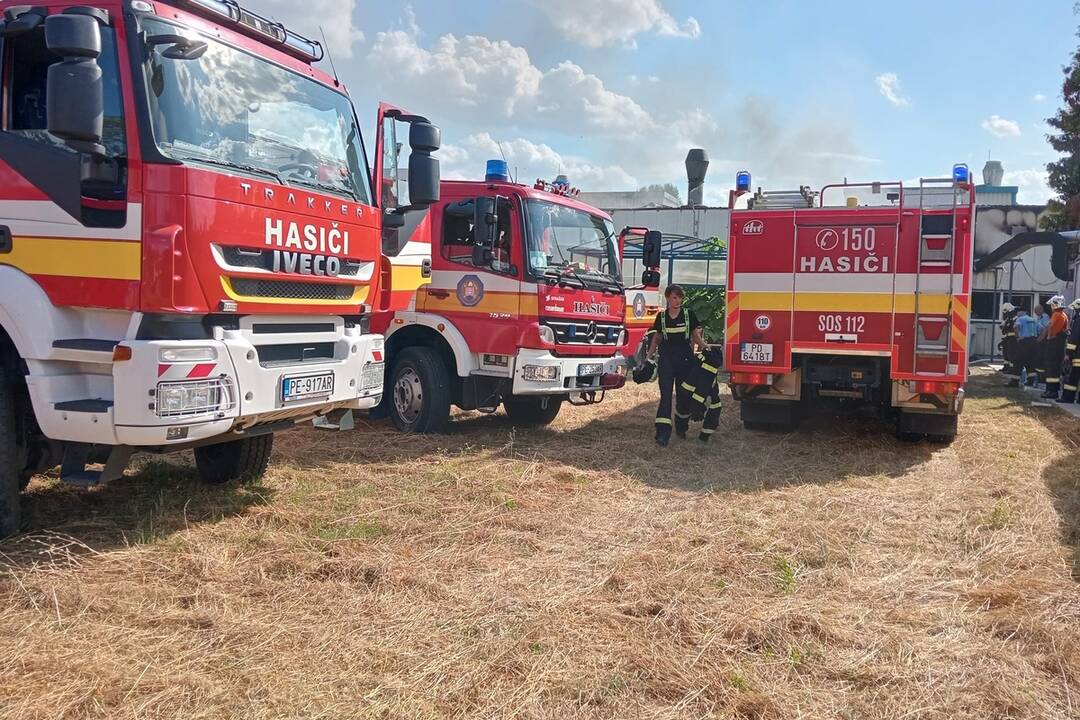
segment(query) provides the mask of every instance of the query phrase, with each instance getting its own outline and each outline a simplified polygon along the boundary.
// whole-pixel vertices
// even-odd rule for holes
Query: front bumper
[[[616,386],[622,386],[628,369],[626,358],[618,352],[612,357],[561,357],[553,355],[550,351],[537,349],[523,349],[518,352],[515,362],[512,390],[513,395],[549,395],[600,391],[614,387],[605,387],[605,376],[610,383],[612,376],[618,376],[622,379]],[[525,379],[525,366],[557,369],[557,377],[552,380],[542,380]],[[581,367],[586,365],[601,366],[601,373],[584,375],[580,374]]]
[[[383,337],[347,327],[342,318],[313,317],[309,318],[245,316],[235,328],[213,327],[211,339],[171,340],[123,340],[119,347],[131,349],[131,359],[114,361],[110,388],[104,376],[98,388],[104,411],[93,413],[67,411],[50,413],[46,434],[57,439],[99,444],[156,447],[197,443],[257,426],[286,421],[303,422],[339,409],[368,409],[380,403],[383,385]],[[318,394],[288,402],[283,399],[283,381],[287,376],[333,376],[332,390],[324,378]],[[184,410],[169,409],[165,403],[166,386],[204,393],[211,399],[205,406]],[[170,362],[162,360],[163,350],[192,351],[196,349],[212,359]],[[302,358],[311,351],[317,356],[310,359],[279,359],[294,353]]]

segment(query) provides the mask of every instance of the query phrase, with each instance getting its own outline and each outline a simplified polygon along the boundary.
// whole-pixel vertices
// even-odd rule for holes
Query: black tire
[[[386,392],[390,393],[389,408],[391,419],[398,430],[405,433],[440,433],[445,431],[449,422],[451,398],[449,372],[438,352],[426,347],[411,347],[400,352],[395,360]]]
[[[20,502],[20,491],[23,479],[19,467],[19,457],[16,436],[14,392],[9,384],[0,376],[0,537],[6,537],[19,532],[21,519]]]
[[[260,479],[266,472],[271,456],[273,441],[273,434],[266,434],[218,444],[199,447],[194,450],[197,468],[201,479],[208,485],[220,485],[236,480],[251,482]]]
[[[510,422],[516,427],[537,427],[549,425],[554,421],[558,414],[564,401],[564,396],[541,396],[537,397],[523,396],[511,396],[504,399],[503,404]]]

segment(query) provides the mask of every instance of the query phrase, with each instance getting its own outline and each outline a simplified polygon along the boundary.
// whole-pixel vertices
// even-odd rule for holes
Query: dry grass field
[[[462,415],[448,436],[407,439],[382,422],[337,435],[306,430],[280,436],[271,472],[258,486],[200,487],[182,458],[145,465],[133,478],[92,491],[69,490],[50,478],[35,478],[26,502],[25,534],[0,545],[0,718],[722,718],[1080,718],[1080,424],[1054,409],[1037,409],[994,376],[976,378],[957,442],[948,447],[900,444],[876,421],[821,419],[788,436],[742,431],[729,404],[717,443],[675,442],[663,451],[650,442],[654,388],[625,390],[597,408],[567,408],[550,430],[514,433],[501,416]]]

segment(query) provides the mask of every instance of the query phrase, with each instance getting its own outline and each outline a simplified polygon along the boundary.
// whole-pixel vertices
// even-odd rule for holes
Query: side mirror
[[[432,157],[431,153],[437,151],[441,144],[441,133],[439,128],[427,122],[418,121],[410,124],[409,140],[411,149],[408,170],[409,197],[413,208],[427,207],[437,202],[440,197],[440,165],[437,158]]]
[[[661,252],[663,240],[663,234],[659,231],[650,230],[645,233],[643,245],[642,263],[644,267],[652,269],[660,267],[661,261]]]
[[[473,265],[480,267],[489,267],[493,257],[493,252],[498,230],[498,218],[496,212],[496,199],[492,197],[478,197],[475,202],[475,213],[473,227]]]
[[[646,270],[642,272],[641,283],[646,289],[655,289],[659,288],[661,280],[661,274],[656,270]]]
[[[79,152],[100,155],[106,151],[102,145],[104,107],[103,73],[96,61],[101,51],[101,37],[98,19],[88,14],[65,14],[48,16],[45,21],[45,36],[48,49],[63,59],[49,66],[47,73],[47,128],[50,133],[63,140],[73,149]]]

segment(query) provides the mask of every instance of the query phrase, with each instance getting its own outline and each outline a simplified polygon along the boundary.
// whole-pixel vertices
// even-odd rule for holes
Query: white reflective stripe
[[[701,434],[706,435],[710,435],[714,433],[715,431],[714,429],[710,429],[704,428],[701,430]]]
[[[4,218],[4,224],[9,227],[13,236],[43,237],[69,239],[104,239],[141,241],[141,225],[142,213],[141,204],[128,203],[126,207],[127,211],[126,224],[123,228],[89,228],[84,226],[65,212],[56,204],[50,201],[0,200],[0,218]]]
[[[668,425],[672,425],[672,420],[668,418],[655,418],[655,424]]]

